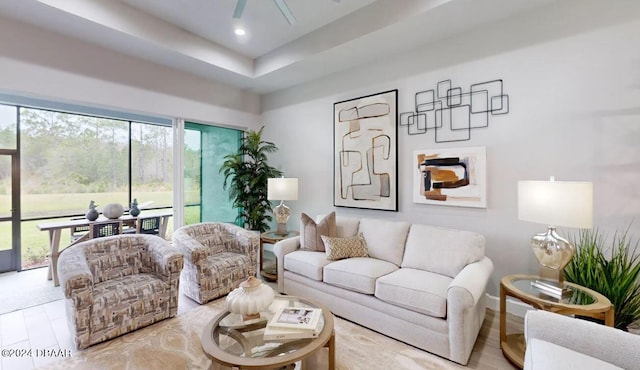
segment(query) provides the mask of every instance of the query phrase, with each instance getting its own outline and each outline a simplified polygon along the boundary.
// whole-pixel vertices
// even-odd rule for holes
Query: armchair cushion
[[[249,257],[235,253],[222,252],[208,257],[204,262],[200,274],[203,278],[201,281],[201,288],[207,290],[215,290],[221,287],[225,287],[235,281],[244,280],[251,274]]]
[[[136,275],[114,278],[96,286],[94,290],[94,302],[92,308],[93,314],[91,318],[92,333],[102,332],[105,338],[97,338],[95,334],[93,339],[107,340],[109,335],[115,336],[126,333],[160,320],[164,318],[165,313],[169,312],[170,300],[170,286],[157,277],[151,274],[140,274]]]

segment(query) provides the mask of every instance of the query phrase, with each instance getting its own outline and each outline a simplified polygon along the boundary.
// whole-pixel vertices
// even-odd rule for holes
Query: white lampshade
[[[267,196],[268,200],[298,200],[298,178],[268,178],[268,192]]]
[[[552,181],[518,181],[518,216],[519,220],[534,222],[552,226],[579,228],[591,228],[593,223],[593,184],[589,182],[572,182]]]

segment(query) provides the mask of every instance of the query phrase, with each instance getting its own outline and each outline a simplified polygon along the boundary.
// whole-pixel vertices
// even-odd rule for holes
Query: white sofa
[[[343,217],[337,216],[337,237],[349,237],[361,232],[366,240],[369,257],[358,257],[328,262],[324,252],[300,250],[300,237],[286,239],[275,244],[274,249],[277,259],[279,292],[306,297],[328,306],[334,314],[404,342],[461,364],[467,363],[485,316],[485,290],[494,265],[485,255],[485,241],[483,236],[472,232],[376,219]]]
[[[530,310],[525,317],[525,334],[526,346],[524,370],[597,370],[620,369],[640,369],[640,335],[635,335],[613,328],[584,320],[573,318],[550,312]]]

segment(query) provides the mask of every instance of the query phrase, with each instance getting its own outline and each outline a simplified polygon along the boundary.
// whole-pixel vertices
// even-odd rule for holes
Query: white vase
[[[120,204],[115,203],[111,203],[106,205],[105,205],[102,210],[103,215],[107,218],[110,219],[117,219],[121,216],[122,216],[124,212],[124,207]]]
[[[250,277],[240,284],[239,288],[235,289],[227,295],[225,302],[228,311],[242,315],[243,320],[255,319],[260,317],[260,312],[267,308],[273,302],[274,296],[273,289],[263,283],[254,277]]]

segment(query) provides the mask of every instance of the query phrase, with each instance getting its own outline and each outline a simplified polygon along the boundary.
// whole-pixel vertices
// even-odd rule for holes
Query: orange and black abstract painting
[[[470,207],[486,208],[486,147],[469,147],[465,148],[431,149],[414,151],[414,184],[413,199],[414,203],[433,204]]]

